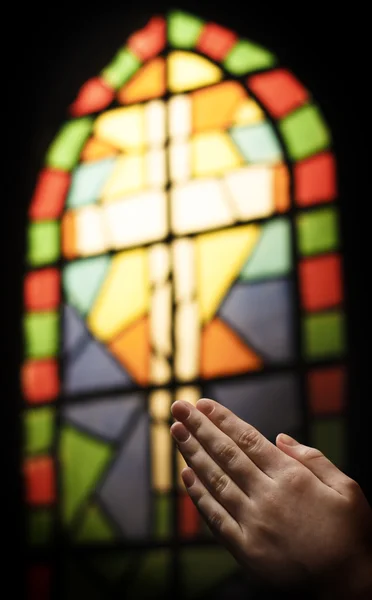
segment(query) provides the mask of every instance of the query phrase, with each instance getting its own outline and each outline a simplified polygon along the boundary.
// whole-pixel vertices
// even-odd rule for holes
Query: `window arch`
[[[163,593],[169,582],[166,573],[178,564],[176,586],[207,588],[226,578],[236,567],[219,548],[214,547],[180,483],[181,460],[177,457],[168,433],[171,401],[180,398],[194,402],[203,395],[216,398],[271,437],[284,430],[319,446],[342,467],[345,333],[335,166],[331,134],[311,94],[272,53],[218,25],[175,10],[166,17],[154,17],[143,30],[136,32],[100,74],[83,85],[48,152],[30,204],[25,288],[23,387],[25,403],[24,475],[31,545],[55,543],[83,547],[90,562],[106,579],[116,563],[133,594],[145,577]],[[186,565],[196,563],[200,567],[213,561],[214,566],[188,582]],[[95,563],[99,547],[116,549],[118,563],[112,558]]]

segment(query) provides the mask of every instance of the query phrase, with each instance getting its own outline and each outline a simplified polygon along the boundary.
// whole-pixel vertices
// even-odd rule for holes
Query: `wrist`
[[[316,584],[317,592],[314,596],[319,600],[324,600],[331,597],[336,597],[340,600],[370,600],[372,597],[372,548],[368,548],[353,556],[341,566],[326,575]]]

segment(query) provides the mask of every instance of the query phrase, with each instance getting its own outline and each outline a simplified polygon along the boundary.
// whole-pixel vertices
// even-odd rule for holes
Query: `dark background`
[[[7,154],[3,176],[7,185],[3,197],[2,241],[6,243],[2,255],[6,277],[3,285],[7,307],[2,317],[5,332],[3,356],[3,400],[5,407],[2,439],[6,441],[3,462],[7,475],[0,487],[7,503],[2,536],[9,530],[9,544],[2,538],[2,547],[14,549],[14,553],[7,552],[6,564],[10,564],[13,592],[16,598],[14,586],[23,583],[20,574],[14,579],[13,568],[19,572],[23,529],[22,520],[21,485],[19,474],[20,446],[18,369],[21,355],[22,276],[24,267],[24,236],[27,208],[45,152],[65,117],[67,107],[73,100],[82,83],[99,72],[108,62],[133,31],[144,26],[152,15],[176,7],[221,24],[273,51],[283,65],[288,66],[310,91],[321,108],[332,131],[339,172],[342,237],[344,244],[345,288],[348,323],[350,378],[349,436],[350,461],[347,473],[359,482],[371,503],[372,499],[368,411],[371,398],[368,384],[371,354],[368,342],[370,293],[368,283],[371,234],[368,230],[368,216],[372,200],[368,177],[371,167],[368,163],[368,112],[371,101],[368,62],[368,44],[363,25],[367,18],[356,2],[343,12],[339,2],[336,11],[325,1],[298,5],[243,2],[180,1],[176,3],[140,1],[129,3],[110,0],[94,5],[86,0],[64,0],[59,3],[7,4],[2,26],[2,36],[7,41],[2,60],[2,87],[6,102],[3,112],[3,146]]]

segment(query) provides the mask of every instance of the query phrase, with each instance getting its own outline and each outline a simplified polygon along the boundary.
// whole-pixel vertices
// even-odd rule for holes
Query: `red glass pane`
[[[51,571],[49,567],[45,565],[33,565],[28,569],[27,578],[27,600],[49,600],[51,597]]]
[[[48,310],[54,308],[59,304],[60,298],[60,275],[57,269],[50,268],[29,273],[25,278],[24,291],[25,305],[28,310]]]
[[[33,458],[25,460],[24,469],[26,497],[27,503],[33,505],[40,505],[51,504],[55,499],[55,488],[54,465],[52,459],[46,456]]]
[[[339,255],[331,255],[305,259],[300,262],[300,284],[302,305],[306,310],[310,311],[326,309],[339,304],[342,300],[342,286],[341,263]]]
[[[41,171],[37,183],[29,211],[29,217],[34,220],[44,220],[57,218],[61,215],[64,205],[70,182],[70,175],[65,172],[47,168]]]
[[[308,374],[309,397],[311,413],[315,415],[327,413],[339,413],[344,407],[345,398],[346,376],[345,369],[341,366],[314,370]]]
[[[208,23],[202,31],[197,44],[197,49],[201,52],[207,55],[216,61],[220,61],[224,59],[237,40],[237,36],[231,31],[213,23]]]
[[[30,404],[41,404],[52,400],[59,394],[59,382],[57,361],[51,359],[46,360],[31,360],[24,363],[21,374],[22,390],[25,397]]]
[[[301,206],[306,206],[334,200],[337,192],[336,185],[336,174],[335,161],[334,157],[330,152],[326,152],[307,159],[296,164],[294,170],[295,194],[296,203]]]
[[[96,77],[87,81],[81,88],[75,101],[70,107],[70,112],[72,116],[76,117],[99,111],[104,109],[113,101],[115,93],[100,77]]]
[[[157,55],[164,48],[166,40],[166,27],[165,20],[160,17],[154,17],[148,22],[147,26],[133,34],[128,41],[128,47],[140,60],[145,61],[152,57]]]
[[[199,530],[200,518],[198,511],[190,498],[187,494],[181,494],[179,497],[179,532],[182,537],[192,537],[196,535]]]
[[[308,92],[296,78],[288,71],[284,69],[277,69],[272,71],[250,77],[247,82],[248,88],[252,90],[257,97],[263,104],[270,114],[276,118],[282,117],[302,105],[308,98]]]

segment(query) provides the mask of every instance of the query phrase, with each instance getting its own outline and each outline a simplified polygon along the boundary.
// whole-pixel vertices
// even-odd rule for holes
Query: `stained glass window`
[[[27,238],[27,272],[24,282],[24,358],[21,375],[24,400],[24,472],[28,543],[33,547],[81,548],[84,569],[72,558],[63,565],[63,598],[73,598],[69,583],[79,581],[83,597],[107,598],[107,589],[121,589],[133,599],[150,590],[154,598],[182,588],[187,599],[224,584],[237,568],[233,559],[214,543],[181,485],[180,472],[184,465],[169,438],[170,405],[176,398],[195,402],[202,396],[211,396],[260,429],[271,440],[282,430],[324,450],[339,466],[343,467],[346,369],[346,344],[335,166],[331,133],[309,91],[272,53],[220,26],[175,10],[165,17],[153,17],[145,28],[133,34],[105,69],[82,86],[45,158],[30,205]],[[29,579],[51,590],[54,578],[45,565],[37,565]]]

